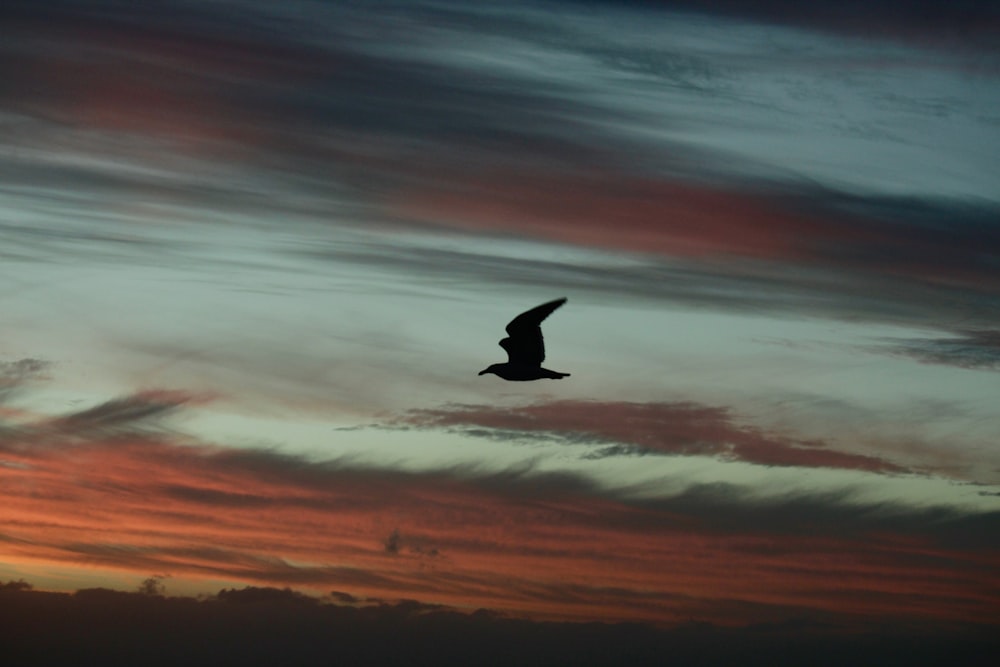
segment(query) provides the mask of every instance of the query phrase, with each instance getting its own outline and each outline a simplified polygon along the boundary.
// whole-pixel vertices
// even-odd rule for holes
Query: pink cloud
[[[630,180],[616,174],[548,174],[538,171],[526,175],[501,172],[490,174],[450,174],[433,189],[405,192],[395,199],[396,210],[402,216],[486,231],[514,232],[578,245],[691,257],[734,255],[758,258],[805,258],[812,243],[832,241],[849,233],[818,216],[790,212],[766,196],[707,186],[641,179]]]
[[[631,446],[647,453],[713,456],[763,465],[838,468],[882,473],[905,472],[904,468],[878,457],[836,450],[816,440],[799,440],[764,432],[754,427],[738,424],[726,408],[684,402],[672,403],[647,403],[563,401],[503,409],[484,406],[466,406],[448,410],[425,410],[412,413],[408,420],[414,423],[433,426],[475,426],[516,431],[566,433],[592,438],[597,442]]]

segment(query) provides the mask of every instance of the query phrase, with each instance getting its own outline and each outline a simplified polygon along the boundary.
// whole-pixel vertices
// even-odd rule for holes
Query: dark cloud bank
[[[837,626],[805,618],[782,624],[763,624],[731,629],[695,621],[669,630],[636,624],[534,622],[502,617],[483,609],[470,613],[408,601],[380,602],[358,606],[330,603],[286,589],[260,588],[227,589],[199,599],[97,589],[80,590],[73,594],[34,591],[24,581],[0,584],[0,642],[9,664],[175,665],[180,664],[244,665],[305,664],[392,665],[688,665],[742,664],[761,665],[985,665],[1000,645],[993,632],[978,626],[885,628],[872,626],[867,632],[844,637]]]

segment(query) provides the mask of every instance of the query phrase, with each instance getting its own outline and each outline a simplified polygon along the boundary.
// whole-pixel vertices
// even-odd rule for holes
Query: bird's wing
[[[540,325],[552,312],[566,302],[566,298],[561,298],[538,306],[519,315],[505,327],[509,337],[503,339],[498,343],[507,351],[510,363],[525,365],[540,365],[545,358],[544,343]]]

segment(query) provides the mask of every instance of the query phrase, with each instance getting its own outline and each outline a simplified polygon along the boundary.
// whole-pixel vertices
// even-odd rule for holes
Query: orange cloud
[[[165,436],[102,432],[97,438],[46,430],[24,430],[4,441],[0,453],[0,556],[29,575],[50,566],[111,569],[143,576],[155,571],[186,579],[210,579],[348,592],[358,598],[410,599],[465,608],[483,607],[539,618],[634,620],[670,623],[699,618],[732,625],[813,615],[886,616],[941,621],[980,620],[1000,603],[999,545],[962,543],[996,518],[928,517],[914,511],[907,520],[881,519],[836,503],[802,500],[766,507],[734,497],[692,494],[646,502],[606,496],[580,478],[527,471],[486,474],[457,470],[416,473],[308,461],[267,452],[178,443]],[[924,532],[924,523],[958,532]]]

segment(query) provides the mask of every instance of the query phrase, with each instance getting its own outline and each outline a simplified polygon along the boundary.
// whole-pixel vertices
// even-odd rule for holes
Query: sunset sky
[[[229,588],[276,587],[355,606],[404,600],[533,621],[636,621],[664,629],[693,621],[729,628],[806,621],[838,628],[1000,626],[1000,11],[985,3],[739,2],[332,2],[326,1],[3,2],[0,80],[0,582],[24,579],[40,591],[133,590],[155,576],[172,596],[198,596]],[[572,377],[516,384],[477,372],[506,357],[497,343],[512,316],[564,295],[569,302],[545,321],[548,367]]]

